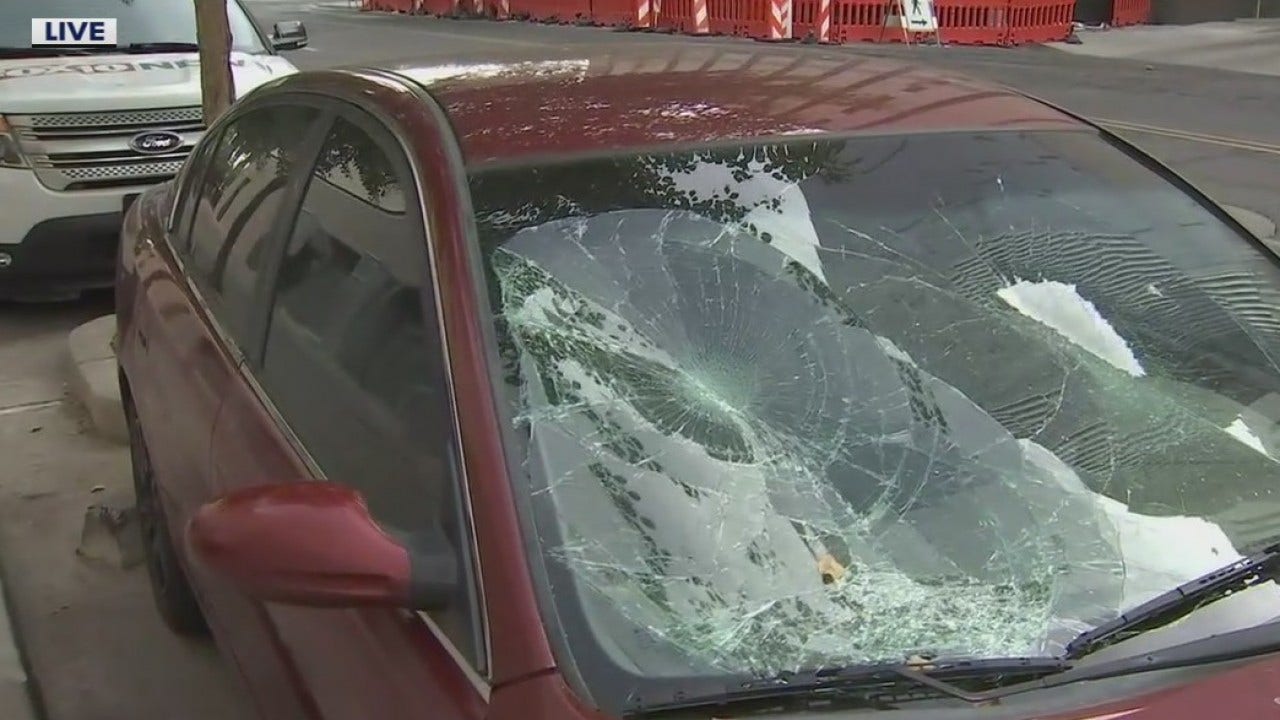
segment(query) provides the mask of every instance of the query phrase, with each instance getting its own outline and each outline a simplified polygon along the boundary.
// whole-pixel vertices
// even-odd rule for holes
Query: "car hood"
[[[146,55],[104,55],[0,60],[0,113],[27,114],[106,110],[129,110],[200,105],[201,99],[199,61],[194,52]],[[279,56],[233,53],[231,61],[237,97],[274,78],[298,72],[293,65]]]
[[[1199,720],[1203,718],[1218,717],[1234,720],[1262,720],[1275,717],[1280,700],[1280,658],[1254,662],[1244,666],[1143,696],[1089,710],[1039,716],[1045,720]]]

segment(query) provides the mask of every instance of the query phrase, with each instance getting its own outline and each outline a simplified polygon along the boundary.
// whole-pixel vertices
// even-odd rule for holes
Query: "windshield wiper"
[[[194,52],[198,52],[199,48],[198,43],[182,42],[151,42],[147,43],[133,43],[115,48],[117,52],[134,53]]]
[[[1018,694],[1064,686],[1080,682],[1104,680],[1152,672],[1174,670],[1211,664],[1237,661],[1268,654],[1280,653],[1280,618],[1257,626],[1203,638],[1167,648],[1099,663],[1081,665],[1025,682],[1008,685],[973,695],[973,702],[987,702]]]
[[[1019,658],[870,665],[789,673],[772,678],[683,692],[675,700],[630,707],[623,715],[628,718],[713,709],[729,705],[841,703],[888,710],[898,702],[949,696],[977,704],[1008,696],[1080,682],[1235,660],[1280,651],[1280,619],[1254,627],[1209,637],[1165,649],[1097,664],[1078,665],[1080,658],[1149,631],[1164,627],[1206,606],[1231,595],[1280,578],[1280,544],[1275,544],[1249,557],[1209,573],[1162,594],[1115,619],[1074,638],[1060,658]]]
[[[787,673],[770,678],[682,693],[679,699],[631,707],[623,714],[624,718],[650,717],[690,711],[702,711],[732,706],[740,712],[743,705],[768,704],[795,704],[804,705],[836,703],[887,709],[906,701],[952,697],[971,702],[983,701],[992,689],[1014,684],[1022,685],[1071,670],[1071,663],[1055,658],[1009,658],[944,661],[926,661],[922,663],[866,665]]]
[[[633,707],[624,712],[624,718],[648,717],[730,707],[741,712],[743,706],[838,704],[876,709],[893,709],[898,703],[951,696],[976,705],[1015,695],[1080,683],[1234,661],[1280,652],[1280,617],[1261,625],[1212,636],[1137,655],[1092,664],[1057,658],[987,659],[864,666],[795,673],[728,686],[717,692],[709,687],[682,693],[678,700]],[[1230,567],[1252,563],[1248,559]]]
[[[1280,544],[1275,544],[1251,556],[1209,573],[1162,594],[1125,613],[1120,617],[1081,634],[1065,646],[1064,659],[1072,660],[1081,658],[1109,646],[1132,638],[1140,634],[1166,626],[1202,608],[1243,590],[1280,578]]]
[[[623,715],[628,718],[714,709],[724,706],[797,704],[834,703],[877,709],[891,709],[906,701],[954,697],[976,705],[1016,695],[1074,684],[1246,659],[1280,652],[1280,618],[1256,626],[1203,638],[1175,646],[1099,663],[1079,665],[1073,661],[1049,658],[943,661],[927,664],[865,666],[794,674],[737,685],[718,694],[697,695],[670,702],[632,708]],[[957,687],[954,682],[984,688],[973,690]]]
[[[91,50],[84,48],[35,47],[6,47],[0,47],[0,57],[11,58],[31,58],[92,55]]]

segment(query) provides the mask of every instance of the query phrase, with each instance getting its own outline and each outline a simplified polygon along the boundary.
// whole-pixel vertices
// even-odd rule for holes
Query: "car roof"
[[[627,47],[569,49],[554,53],[470,61],[401,63],[382,68],[422,84],[444,106],[469,165],[605,151],[637,151],[670,145],[699,144],[806,134],[900,134],[926,132],[1012,130],[1078,130],[1085,126],[1080,120],[1010,89],[935,69],[867,56],[719,46],[696,47],[635,43]]]

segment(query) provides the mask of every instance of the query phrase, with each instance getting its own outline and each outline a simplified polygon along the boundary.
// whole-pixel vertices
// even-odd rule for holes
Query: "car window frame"
[[[438,622],[424,611],[403,611],[420,619],[487,704],[492,689],[493,651],[471,495],[460,426],[452,361],[449,353],[439,285],[439,275],[434,252],[428,181],[418,164],[412,146],[406,141],[397,119],[369,104],[338,94],[311,95],[311,99],[324,109],[316,135],[308,141],[309,161],[296,169],[280,220],[288,222],[274,229],[262,270],[251,325],[257,330],[253,352],[242,355],[241,372],[291,447],[313,476],[322,481],[329,479],[269,395],[262,378],[267,338],[276,293],[275,282],[320,154],[338,118],[370,134],[376,145],[387,153],[407,200],[403,217],[415,226],[423,241],[415,272],[424,284],[418,291],[425,329],[435,331],[447,386],[445,390],[450,416],[448,424],[458,464],[451,477],[465,526],[465,546],[458,549],[465,562],[463,570],[473,599],[470,610],[476,636],[476,663],[471,662],[444,632]]]
[[[177,176],[173,179],[175,194],[166,225],[166,229],[171,249],[178,250],[176,239],[181,235],[185,240],[193,215],[192,211],[195,206],[190,191],[195,184],[202,181],[209,158],[220,143],[224,126],[218,125],[203,134],[189,155]]]
[[[226,352],[238,363],[261,352],[266,330],[261,306],[264,301],[268,278],[277,270],[272,263],[282,242],[281,234],[291,228],[305,180],[313,165],[332,117],[329,109],[315,94],[287,91],[257,96],[238,103],[216,120],[204,136],[213,141],[206,145],[202,136],[198,164],[188,168],[194,173],[175,200],[184,203],[177,230],[169,233],[169,245],[175,263],[193,297],[203,309],[208,323],[220,340]],[[296,107],[300,105],[317,109],[317,114],[298,147],[299,161],[288,178],[279,213],[268,235],[263,239],[266,262],[256,278],[249,302],[250,309],[242,338],[231,331],[226,319],[227,308],[221,293],[211,287],[190,265],[191,235],[197,198],[207,182],[211,159],[221,144],[227,128],[250,113],[278,107]]]

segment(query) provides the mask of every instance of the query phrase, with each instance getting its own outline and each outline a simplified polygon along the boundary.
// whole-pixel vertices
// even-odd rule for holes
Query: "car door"
[[[150,376],[150,385],[167,389],[147,399],[153,426],[165,428],[165,437],[153,442],[153,460],[166,492],[173,520],[178,523],[207,498],[207,457],[214,417],[221,400],[221,389],[230,380],[247,332],[244,309],[251,300],[242,294],[219,293],[212,259],[225,246],[260,247],[261,224],[273,215],[273,207],[262,207],[262,197],[229,194],[223,179],[236,175],[260,184],[277,181],[282,169],[270,156],[295,153],[301,132],[318,119],[318,109],[262,106],[219,123],[201,144],[183,176],[169,235],[168,259],[158,257],[139,271],[142,283],[136,329],[142,354],[138,368]],[[261,122],[268,117],[291,125],[287,136],[280,132],[281,148],[268,148],[272,127]]]
[[[138,366],[163,393],[154,393],[155,423],[164,436],[149,441],[175,539],[192,512],[216,493],[208,462],[215,420],[230,385],[235,382],[242,353],[260,344],[251,309],[258,304],[260,270],[272,239],[281,230],[292,176],[305,176],[321,132],[322,110],[302,98],[286,95],[240,107],[219,124],[188,171],[170,234],[171,264],[145,274],[139,344],[154,361]],[[248,687],[266,717],[284,720],[307,717],[303,705],[274,702],[280,686],[297,682],[280,662],[266,618],[259,609],[188,564],[188,575],[214,632],[244,677],[257,680]]]
[[[303,685],[316,717],[326,720],[477,719],[485,714],[488,693],[483,618],[476,589],[472,528],[465,507],[455,421],[438,321],[419,191],[404,152],[387,122],[353,105],[339,105],[277,260],[262,351],[247,359],[245,381],[230,390],[215,430],[211,462],[220,493],[263,482],[333,480],[362,492],[375,519],[390,533],[409,536],[434,524],[445,528],[456,549],[465,580],[449,609],[432,614],[383,609],[318,609],[269,604],[265,607],[283,655]]]

